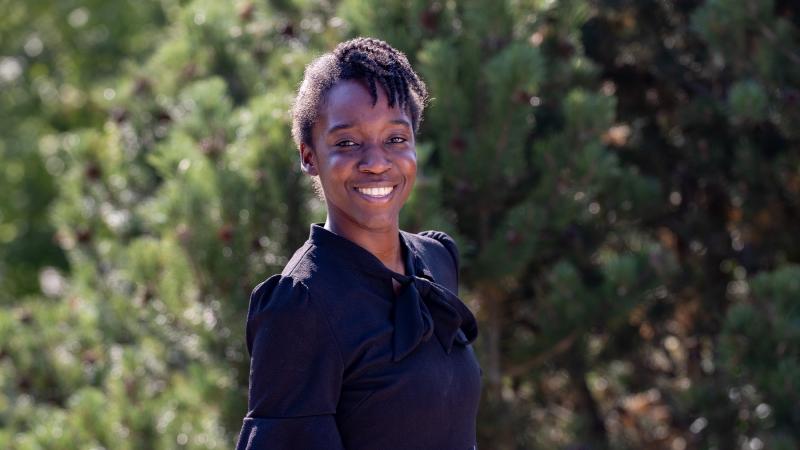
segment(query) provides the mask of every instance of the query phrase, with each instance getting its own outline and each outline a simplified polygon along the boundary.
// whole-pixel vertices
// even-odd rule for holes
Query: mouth
[[[363,198],[371,202],[383,202],[390,199],[398,186],[396,185],[390,185],[392,186],[369,187],[355,187],[354,190]]]

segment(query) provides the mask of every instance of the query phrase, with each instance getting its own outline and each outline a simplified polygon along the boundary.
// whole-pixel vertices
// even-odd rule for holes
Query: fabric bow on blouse
[[[400,283],[402,287],[394,305],[394,316],[395,324],[393,342],[394,351],[393,360],[398,361],[406,357],[421,343],[429,339],[433,333],[449,355],[455,342],[465,346],[477,338],[477,324],[473,315],[457,296],[444,287],[426,278],[414,275],[406,276],[393,273],[392,277]]]

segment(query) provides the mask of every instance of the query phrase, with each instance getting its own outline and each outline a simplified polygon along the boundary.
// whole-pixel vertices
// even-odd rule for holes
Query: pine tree
[[[27,2],[0,20],[3,131],[0,187],[25,194],[0,200],[0,265],[3,308],[0,312],[0,448],[231,448],[245,411],[247,368],[242,326],[250,288],[279,269],[324,212],[298,167],[289,132],[287,109],[305,62],[345,38],[361,34],[381,37],[406,52],[433,94],[418,141],[419,182],[401,218],[404,230],[441,229],[456,237],[462,251],[462,296],[482,321],[476,349],[483,365],[485,390],[479,420],[479,447],[495,449],[582,448],[796,448],[800,439],[798,417],[800,366],[797,299],[800,257],[796,226],[800,212],[800,115],[800,12],[791,1],[519,1],[503,2],[375,1],[235,3],[198,0],[140,4]],[[42,273],[46,293],[33,294],[42,266],[55,266]]]
[[[0,302],[8,304],[37,291],[39,270],[49,265],[62,270],[66,268],[65,257],[52,238],[53,230],[47,219],[47,207],[55,196],[58,185],[52,174],[59,171],[59,161],[38,155],[37,147],[50,148],[48,136],[71,129],[99,125],[103,119],[95,99],[102,96],[104,79],[115,73],[120,53],[134,59],[150,48],[153,37],[152,29],[160,27],[158,9],[146,4],[119,6],[99,1],[66,1],[57,3],[33,0],[29,2],[2,2],[3,17],[0,23],[0,155],[3,163],[0,169],[0,191],[5,193],[0,201]]]
[[[552,448],[556,446],[733,448],[742,442],[788,449],[796,444],[795,388],[797,356],[792,325],[795,313],[788,307],[795,267],[799,247],[791,225],[797,216],[797,148],[798,13],[788,2],[533,2],[393,3],[377,8],[371,1],[344,1],[344,14],[359,33],[374,34],[399,43],[422,69],[434,96],[422,133],[427,175],[423,191],[438,199],[406,215],[409,226],[423,226],[431,219],[461,239],[465,263],[464,282],[483,322],[480,349],[487,387],[481,422],[482,443],[492,448]],[[772,326],[747,326],[749,317]]]
[[[643,382],[668,386],[659,390],[672,422],[686,443],[696,448],[732,448],[747,443],[750,447],[789,448],[797,447],[797,415],[784,405],[796,402],[796,339],[784,325],[797,315],[785,305],[793,287],[788,281],[800,256],[797,239],[790,230],[800,211],[794,169],[798,166],[796,88],[800,75],[798,71],[798,9],[789,2],[740,2],[711,0],[700,4],[692,2],[623,2],[602,12],[584,28],[587,53],[605,67],[605,75],[625,90],[619,89],[621,118],[632,126],[632,139],[620,154],[647,174],[657,177],[664,192],[660,215],[642,224],[679,258],[680,272],[665,284],[668,294],[659,308],[645,316],[653,331],[642,349],[651,355],[660,350],[670,355],[673,368]]]
[[[465,259],[463,281],[483,322],[479,350],[485,374],[486,393],[480,422],[483,445],[493,448],[548,448],[573,442],[576,435],[603,447],[610,443],[601,409],[588,383],[605,375],[601,353],[604,341],[628,328],[627,318],[639,307],[655,300],[658,274],[668,274],[672,267],[670,255],[652,238],[636,229],[637,221],[653,213],[660,191],[657,182],[620,161],[610,140],[625,141],[624,130],[616,122],[617,101],[612,88],[602,82],[600,68],[583,54],[580,28],[593,13],[589,2],[562,2],[546,8],[532,3],[467,2],[425,7],[426,2],[404,2],[378,10],[358,1],[344,3],[354,23],[364,26],[363,32],[410,43],[405,50],[414,56],[434,96],[422,130],[422,143],[433,147],[426,168],[436,174],[441,200],[422,214],[415,208],[418,225],[433,209],[448,222],[447,230],[459,237]],[[552,422],[552,410],[558,403],[575,412],[570,422],[573,434],[543,433],[544,428],[566,431],[564,425]],[[535,406],[545,395],[551,398],[546,408]],[[375,11],[375,16],[357,16],[366,11]]]
[[[218,2],[199,0],[191,3],[163,2],[164,28],[155,36],[129,36],[130,41],[153,39],[154,47],[141,64],[132,58],[99,80],[88,75],[105,66],[85,55],[71,55],[66,62],[80,66],[90,80],[74,89],[89,116],[46,131],[40,148],[48,171],[58,181],[59,193],[50,211],[59,246],[68,257],[69,273],[54,298],[33,297],[15,301],[12,311],[0,315],[0,448],[117,448],[122,449],[231,448],[246,410],[247,361],[242,328],[251,287],[281,268],[289,254],[305,239],[316,203],[298,166],[289,132],[288,111],[293,89],[310,54],[305,46],[320,33],[314,8],[278,9],[245,1],[234,8]],[[94,4],[79,10],[83,21],[108,7]],[[69,109],[57,112],[73,121]],[[44,18],[58,17],[49,10]]]

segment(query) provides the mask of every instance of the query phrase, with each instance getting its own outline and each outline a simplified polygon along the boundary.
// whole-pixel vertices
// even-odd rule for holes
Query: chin
[[[399,217],[396,213],[395,215],[383,216],[384,215],[374,216],[362,216],[356,221],[362,228],[370,230],[383,230],[395,227],[397,227],[399,223]]]

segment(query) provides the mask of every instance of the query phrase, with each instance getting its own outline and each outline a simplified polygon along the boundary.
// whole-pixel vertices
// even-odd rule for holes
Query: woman
[[[294,255],[280,275],[273,276],[255,288],[251,297],[247,323],[247,343],[251,358],[249,409],[239,438],[238,449],[347,450],[401,449],[464,450],[476,448],[475,423],[480,390],[480,370],[470,345],[478,333],[474,317],[457,297],[458,251],[452,239],[442,232],[407,233],[399,230],[399,212],[412,189],[416,174],[415,137],[427,95],[425,86],[402,53],[377,39],[360,38],[345,42],[308,65],[293,108],[293,136],[299,147],[302,171],[318,179],[328,209],[325,225],[312,225],[309,239]]]

